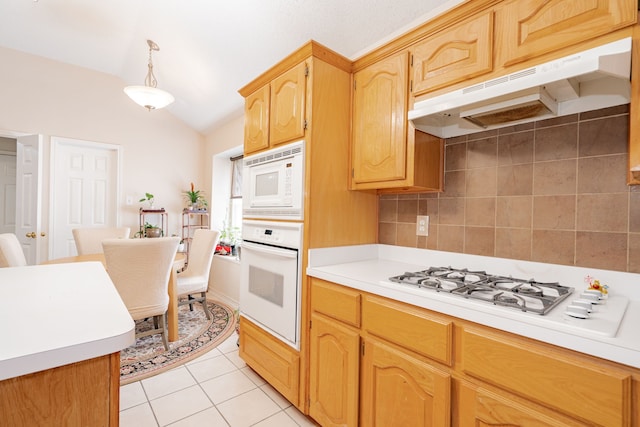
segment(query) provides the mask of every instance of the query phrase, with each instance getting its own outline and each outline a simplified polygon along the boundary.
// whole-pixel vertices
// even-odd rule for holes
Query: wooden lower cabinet
[[[31,427],[35,426],[52,427],[119,426],[120,352],[111,354],[1,381],[0,382],[0,427]]]
[[[298,352],[248,320],[240,316],[240,346],[239,355],[247,364],[295,406],[299,406],[300,358]]]
[[[527,402],[519,401],[512,397],[507,397],[504,392],[497,393],[470,382],[462,380],[456,380],[453,385],[455,408],[452,424],[455,427],[475,426],[480,427],[494,427],[517,426],[527,427],[531,426],[540,427],[554,427],[585,426],[593,424],[585,424],[544,408],[536,407]]]
[[[310,416],[323,426],[445,426],[460,427],[601,426],[640,427],[640,370],[487,327],[404,303],[310,277],[311,303],[310,358]]]
[[[375,339],[367,338],[364,345],[364,355],[362,361],[361,425],[366,426],[393,427],[416,426],[441,426],[445,427],[450,425],[450,375],[412,356],[408,353]]]
[[[324,426],[358,426],[358,414],[360,339],[358,330],[343,325],[314,312],[311,317],[312,324],[310,338],[310,373],[309,380],[310,384],[309,393],[310,400],[309,415]]]

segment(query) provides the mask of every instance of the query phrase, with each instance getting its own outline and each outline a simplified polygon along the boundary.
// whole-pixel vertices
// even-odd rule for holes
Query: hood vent
[[[498,78],[455,91],[416,102],[408,117],[416,128],[439,137],[446,138],[527,122],[625,104],[630,102],[631,37]]]

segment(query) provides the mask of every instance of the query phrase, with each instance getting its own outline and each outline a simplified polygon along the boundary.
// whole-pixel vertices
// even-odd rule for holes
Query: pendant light
[[[151,40],[146,40],[149,47],[148,72],[145,79],[145,86],[128,86],[124,88],[124,91],[133,101],[149,110],[162,108],[170,104],[174,101],[174,97],[169,93],[163,90],[157,89],[157,82],[153,72],[152,51],[159,51],[159,48],[157,44]]]

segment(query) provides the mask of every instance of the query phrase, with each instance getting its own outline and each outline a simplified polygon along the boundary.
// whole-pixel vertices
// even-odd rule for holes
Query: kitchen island
[[[640,275],[603,270],[555,265],[384,245],[364,245],[310,250],[307,273],[311,278],[310,393],[310,415],[322,424],[366,425],[397,421],[401,409],[406,425],[442,425],[451,421],[452,425],[504,424],[529,425],[534,420],[541,425],[636,425],[640,418],[637,400],[640,381],[640,339],[636,330],[640,320]],[[453,296],[444,292],[393,282],[389,278],[434,267],[448,266],[571,286],[575,293],[544,315]],[[591,319],[575,319],[565,314],[566,307],[586,288],[585,276],[594,277],[609,286],[609,304],[596,309]],[[360,402],[360,409],[349,410],[348,401]]]
[[[0,348],[0,425],[20,426],[25,425],[117,425],[119,409],[119,352],[133,343],[135,339],[134,323],[103,266],[97,262],[20,267],[0,269],[0,334],[2,341]]]

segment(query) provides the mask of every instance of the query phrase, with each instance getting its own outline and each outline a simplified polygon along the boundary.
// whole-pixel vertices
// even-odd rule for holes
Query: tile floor
[[[247,426],[268,427],[282,427],[315,426],[313,422],[302,414],[242,361],[238,354],[236,333],[209,352],[181,366],[153,377],[123,386],[120,390],[120,427],[154,427],[163,426],[184,427],[189,426],[208,427],[243,427]]]

